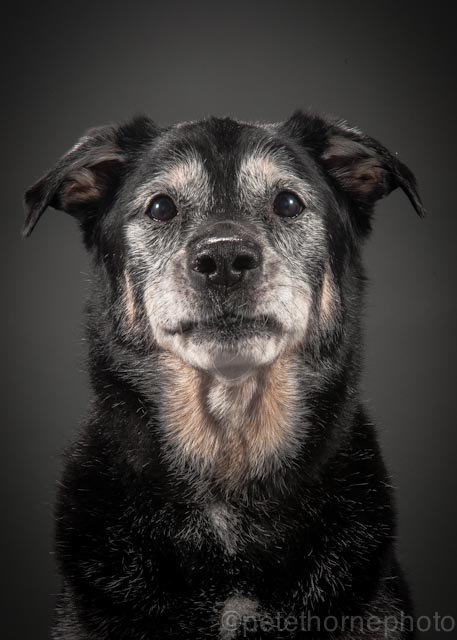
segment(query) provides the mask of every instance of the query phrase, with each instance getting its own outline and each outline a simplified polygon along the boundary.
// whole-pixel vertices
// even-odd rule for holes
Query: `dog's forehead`
[[[167,147],[171,153],[176,152],[180,153],[192,150],[198,151],[203,155],[210,156],[215,163],[222,163],[231,158],[235,158],[251,147],[266,141],[271,140],[275,137],[275,124],[249,123],[228,118],[221,118],[213,117],[200,121],[179,123],[163,131],[161,137],[161,144]]]
[[[243,123],[229,118],[212,118],[199,122],[178,124],[164,130],[154,142],[149,152],[150,170],[143,174],[144,182],[139,194],[140,200],[143,193],[165,189],[180,195],[190,202],[195,201],[201,204],[217,197],[223,198],[236,195],[249,197],[264,193],[277,184],[293,183],[301,178],[296,151],[277,133],[276,125]]]

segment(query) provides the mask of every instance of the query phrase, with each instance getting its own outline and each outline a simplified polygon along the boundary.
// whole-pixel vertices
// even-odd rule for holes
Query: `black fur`
[[[344,616],[399,616],[412,613],[408,590],[395,555],[395,516],[391,491],[374,430],[359,398],[361,306],[365,279],[360,257],[361,245],[370,228],[372,208],[376,200],[400,186],[420,214],[424,213],[411,172],[378,142],[338,122],[298,112],[286,122],[266,127],[216,118],[162,130],[142,116],[128,124],[93,130],[26,194],[27,219],[24,233],[28,235],[47,206],[59,207],[77,217],[93,259],[93,286],[87,310],[93,402],[78,442],[68,451],[56,511],[56,551],[63,584],[53,637],[57,640],[143,640],[155,638],[381,638],[382,632],[313,631],[259,627],[262,616],[336,616],[340,625]],[[306,175],[317,189],[325,227],[328,257],[340,303],[330,325],[323,329],[312,316],[308,340],[298,348],[303,427],[296,456],[230,490],[213,474],[190,465],[177,469],[168,463],[162,425],[161,401],[169,392],[169,382],[161,368],[160,349],[151,338],[141,294],[142,273],[131,270],[138,313],[134,328],[126,326],[123,281],[130,249],[123,228],[131,215],[128,197],[174,154],[196,150],[218,176],[259,139],[273,150],[287,150],[292,171]],[[205,509],[212,504],[225,504],[233,514],[245,543],[231,555],[206,524]],[[258,612],[234,633],[220,626],[224,605],[246,614],[244,598],[256,603]],[[323,264],[309,264],[315,306],[322,282]],[[223,177],[213,185],[221,203],[230,188]],[[275,226],[259,223],[274,243]],[[400,630],[387,637],[410,638],[409,630]],[[96,187],[86,198],[81,181]],[[193,233],[183,227],[180,231],[183,244]]]

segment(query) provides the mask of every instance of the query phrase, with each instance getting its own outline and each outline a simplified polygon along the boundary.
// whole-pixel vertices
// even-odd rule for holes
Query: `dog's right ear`
[[[283,129],[301,143],[313,157],[338,190],[345,194],[351,205],[351,210],[358,229],[365,234],[370,230],[373,208],[376,202],[397,188],[401,188],[410,201],[417,214],[421,217],[425,215],[425,210],[419,195],[415,178],[411,170],[383,145],[376,140],[344,122],[330,117],[325,118],[311,113],[297,111],[282,125]]]
[[[29,236],[47,207],[52,207],[69,213],[82,221],[94,218],[113,194],[121,179],[129,157],[142,145],[150,140],[156,130],[154,123],[147,117],[141,116],[124,125],[112,125],[91,129],[63,156],[51,170],[27,190],[24,197],[26,216],[23,231],[23,236]]]

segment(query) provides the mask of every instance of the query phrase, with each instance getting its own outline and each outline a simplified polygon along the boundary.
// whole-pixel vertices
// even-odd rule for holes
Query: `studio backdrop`
[[[370,284],[365,315],[365,357],[363,395],[380,434],[383,453],[396,490],[399,519],[398,541],[400,558],[411,583],[418,615],[457,616],[457,517],[455,503],[457,446],[455,382],[456,361],[456,256],[457,220],[455,202],[455,72],[456,66],[455,9],[452,3],[287,1],[281,2],[84,2],[6,3],[2,11],[3,86],[2,115],[2,381],[2,580],[4,584],[0,636],[5,640],[44,640],[49,634],[55,597],[61,588],[52,555],[53,504],[61,466],[61,452],[73,438],[89,399],[82,311],[90,273],[76,223],[63,213],[49,211],[30,240],[20,238],[23,192],[59,158],[87,128],[145,113],[162,125],[214,115],[273,122],[287,118],[296,108],[311,109],[343,118],[381,141],[413,169],[429,216],[420,221],[400,190],[379,204],[365,257]],[[425,637],[444,637],[442,632],[430,630]]]

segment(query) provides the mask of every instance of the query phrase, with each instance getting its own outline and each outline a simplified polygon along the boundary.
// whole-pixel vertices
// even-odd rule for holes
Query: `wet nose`
[[[197,284],[211,286],[235,287],[243,281],[250,279],[258,272],[261,265],[261,251],[259,245],[250,237],[243,235],[213,235],[197,242],[190,254],[189,267],[192,280]]]

